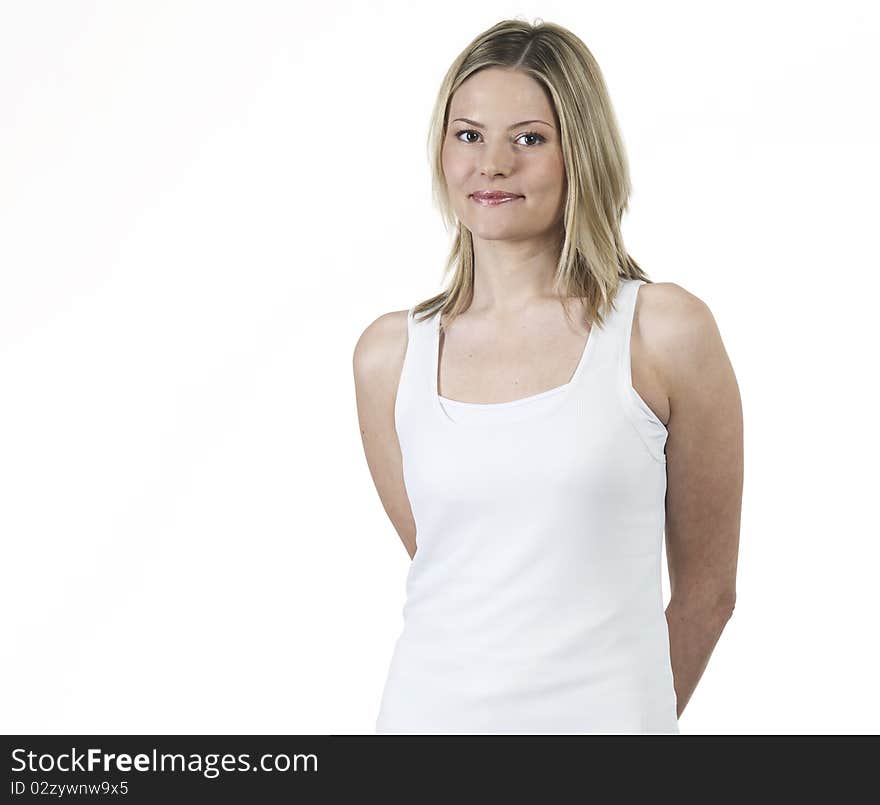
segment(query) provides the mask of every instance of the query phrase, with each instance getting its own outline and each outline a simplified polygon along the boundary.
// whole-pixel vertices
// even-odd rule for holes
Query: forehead
[[[555,112],[545,89],[539,82],[523,72],[493,67],[484,69],[468,77],[453,94],[450,105],[450,119],[460,116],[482,121],[488,125],[506,126],[512,121],[527,118],[540,118],[550,121],[555,120]]]

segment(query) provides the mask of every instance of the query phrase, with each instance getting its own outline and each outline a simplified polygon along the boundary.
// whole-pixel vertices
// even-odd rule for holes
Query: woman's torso
[[[416,525],[417,550],[407,577],[403,629],[395,645],[376,726],[378,732],[678,732],[666,623],[661,594],[660,563],[665,511],[665,427],[632,387],[629,358],[632,316],[640,280],[624,280],[604,326],[591,330],[569,383],[503,403],[466,403],[440,397],[437,384],[440,338],[438,315],[419,323],[408,315],[409,339],[395,405],[405,484]]]

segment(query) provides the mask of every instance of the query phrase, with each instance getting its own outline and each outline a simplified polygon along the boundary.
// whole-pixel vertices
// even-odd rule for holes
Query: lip
[[[473,193],[470,198],[477,204],[485,207],[496,206],[525,198],[517,194],[495,193]]]
[[[513,198],[521,198],[521,195],[502,191],[477,191],[471,194],[476,200],[497,200]]]

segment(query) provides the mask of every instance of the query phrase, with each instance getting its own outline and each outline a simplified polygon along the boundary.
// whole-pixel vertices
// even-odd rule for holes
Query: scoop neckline
[[[497,409],[517,406],[521,404],[530,403],[561,392],[569,386],[571,381],[545,391],[514,400],[497,403],[483,403],[455,400],[438,394],[438,398],[444,403],[462,407]]]
[[[555,397],[551,404],[543,405],[530,412],[527,408],[518,416],[513,419],[489,420],[479,422],[455,421],[443,407],[442,400],[446,399],[439,394],[438,386],[441,310],[435,314],[432,329],[432,368],[429,381],[429,390],[432,406],[441,421],[454,428],[484,429],[508,425],[513,426],[525,421],[546,416],[554,412],[570,395],[589,360],[599,331],[595,325],[591,325],[577,365],[569,381],[563,384],[538,393],[514,400],[497,403],[478,403],[453,400],[448,400],[454,405],[490,410],[505,410],[523,406],[528,403],[549,397]]]

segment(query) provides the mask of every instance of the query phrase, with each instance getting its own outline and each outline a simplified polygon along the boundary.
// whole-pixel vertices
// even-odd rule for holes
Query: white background
[[[0,589],[0,731],[8,733],[371,733],[401,616],[409,557],[385,514],[370,478],[358,432],[351,361],[359,333],[382,312],[404,309],[440,290],[448,237],[431,202],[425,139],[431,106],[447,66],[474,36],[505,17],[541,18],[567,26],[585,41],[603,70],[628,150],[635,193],[623,229],[628,250],[655,282],[675,282],[708,303],[719,325],[744,397],[746,467],[736,609],[681,720],[681,733],[865,733],[879,730],[877,407],[878,176],[876,100],[878,15],[875,3],[446,2],[442,6],[399,2],[151,2],[5,2],[0,8]]]

